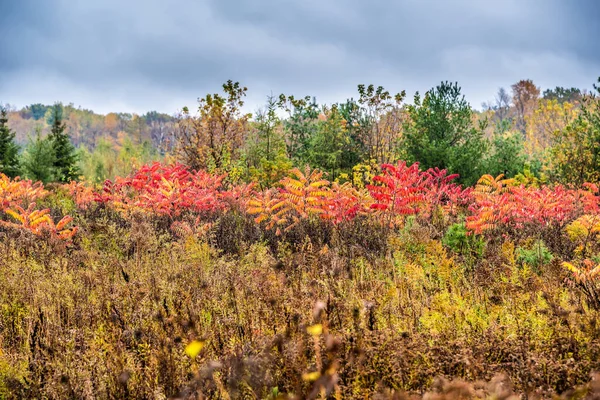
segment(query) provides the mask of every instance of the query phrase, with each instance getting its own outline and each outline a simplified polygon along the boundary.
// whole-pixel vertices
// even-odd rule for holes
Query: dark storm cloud
[[[217,90],[226,79],[238,80],[250,88],[250,105],[257,105],[270,91],[314,95],[324,101],[337,101],[353,95],[358,82],[381,84],[392,90],[423,91],[444,79],[458,80],[474,105],[492,97],[498,86],[507,86],[520,78],[530,78],[543,87],[558,85],[589,87],[600,70],[600,54],[597,43],[600,9],[596,1],[512,0],[495,3],[477,0],[370,0],[216,0],[168,2],[157,0],[116,1],[64,0],[49,2],[1,0],[3,10],[0,21],[0,101],[22,105],[33,102],[69,101],[102,111],[114,110],[139,111],[150,109],[172,112],[207,92]]]

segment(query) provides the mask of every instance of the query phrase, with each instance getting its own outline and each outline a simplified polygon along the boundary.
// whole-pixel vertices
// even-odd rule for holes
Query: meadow
[[[485,175],[473,187],[457,184],[457,176],[438,169],[401,162],[381,165],[367,180],[331,181],[317,169],[292,169],[270,187],[240,182],[228,175],[191,170],[179,164],[148,164],[129,174],[95,186],[79,182],[46,184],[0,175],[0,398],[331,398],[426,399],[551,397],[594,398],[599,395],[600,347],[600,240],[600,195],[597,185],[585,184],[579,188]]]

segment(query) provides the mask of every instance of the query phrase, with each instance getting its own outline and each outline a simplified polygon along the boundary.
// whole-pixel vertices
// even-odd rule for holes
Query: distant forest
[[[92,148],[97,144],[99,139],[112,140],[117,141],[127,136],[139,142],[148,141],[158,149],[164,146],[173,133],[176,122],[175,116],[153,111],[140,115],[133,113],[109,113],[104,115],[70,104],[63,106],[63,119],[72,142],[76,146],[87,146]],[[18,110],[9,110],[9,126],[16,134],[16,142],[25,146],[30,135],[39,129],[43,135],[48,133],[53,122],[51,109],[53,105],[46,105],[38,103],[26,106]]]

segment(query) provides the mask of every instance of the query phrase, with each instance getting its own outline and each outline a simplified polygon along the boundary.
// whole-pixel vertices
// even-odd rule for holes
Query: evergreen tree
[[[353,99],[348,99],[346,102],[339,105],[339,113],[346,122],[347,138],[341,158],[341,164],[351,168],[365,160],[369,160],[369,156],[374,152],[370,150],[365,142],[369,140],[374,129],[374,118],[370,118],[367,110]]]
[[[27,107],[31,112],[33,119],[38,120],[39,120],[45,117],[47,110],[50,107],[39,103],[37,103],[31,105]]]
[[[62,105],[59,102],[52,107],[52,121],[51,132],[49,136],[53,151],[53,168],[54,178],[60,182],[69,182],[78,178],[81,173],[77,165],[78,159],[75,148],[71,142],[69,137],[65,132],[66,126],[63,122],[62,109]]]
[[[24,151],[22,163],[24,172],[27,178],[45,183],[54,181],[53,170],[54,159],[52,145],[48,138],[42,138],[41,133],[41,127],[37,125],[36,130],[35,137],[30,139]]]
[[[559,104],[567,102],[579,102],[582,98],[583,95],[580,89],[572,87],[572,88],[557,87],[554,89],[548,89],[543,92],[543,98],[550,100],[557,100]]]
[[[15,137],[15,133],[9,129],[8,124],[7,110],[3,107],[0,106],[0,172],[12,178],[16,177],[20,173],[18,156],[19,148],[14,141]]]
[[[490,174],[495,177],[502,173],[507,178],[511,178],[524,171],[527,163],[527,159],[524,146],[524,141],[519,132],[496,132],[491,143],[491,147],[487,158],[484,163],[486,173]]]
[[[316,102],[316,98],[308,96],[297,99],[292,96],[286,96],[282,94],[279,98],[279,107],[288,113],[288,118],[284,120],[285,141],[287,148],[287,153],[297,165],[303,166],[310,163],[311,140],[315,135],[318,129],[320,107]]]
[[[403,141],[405,157],[408,162],[419,162],[422,169],[437,167],[459,174],[461,183],[469,185],[474,184],[481,175],[485,173],[483,166],[483,156],[486,150],[487,144],[482,135],[483,129],[474,127],[472,121],[473,111],[461,92],[460,86],[444,81],[442,84],[427,92],[423,100],[416,93],[413,105],[408,108],[410,119],[405,125],[405,129]]]

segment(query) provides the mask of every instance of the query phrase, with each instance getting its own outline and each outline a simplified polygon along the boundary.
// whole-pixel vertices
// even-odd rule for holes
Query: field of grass
[[[594,233],[582,247],[573,238],[576,225],[523,225],[516,229],[495,229],[493,234],[473,234],[464,227],[465,211],[437,216],[414,213],[388,223],[384,213],[360,214],[335,222],[310,214],[278,232],[241,207],[172,214],[127,210],[99,199],[88,205],[62,186],[35,195],[40,209],[48,207],[51,222],[70,214],[78,231],[37,229],[34,219],[16,224],[7,210],[0,233],[0,398],[272,398],[406,398],[423,395],[430,399],[455,398],[508,398],[526,393],[530,396],[576,398],[599,396],[600,389],[593,373],[600,370],[600,314],[594,299],[597,281],[575,279],[563,261],[594,260],[597,249]]]

